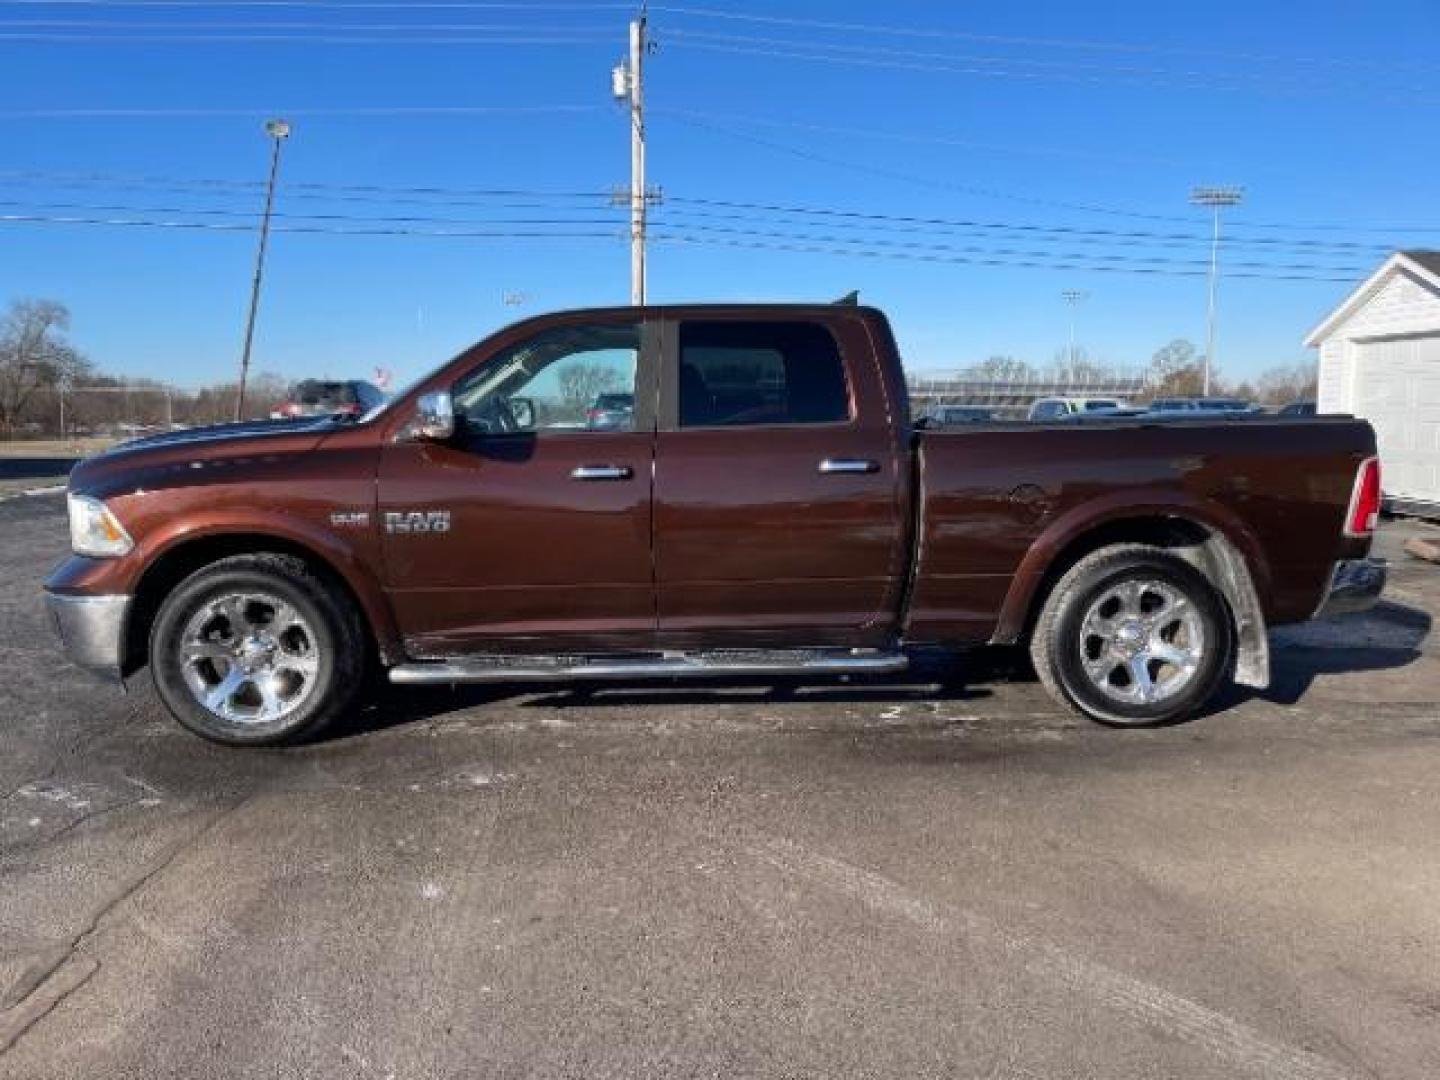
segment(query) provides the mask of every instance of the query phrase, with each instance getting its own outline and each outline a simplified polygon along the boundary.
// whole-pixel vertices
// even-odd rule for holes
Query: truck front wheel
[[[366,658],[365,638],[356,611],[345,595],[317,576],[303,560],[276,553],[226,558],[199,570],[179,584],[160,606],[150,635],[150,664],[157,693],[180,723],[201,737],[229,745],[273,745],[311,738],[344,712],[362,684]]]
[[[1224,598],[1199,570],[1162,548],[1136,544],[1105,547],[1079,560],[1056,584],[1043,605],[1031,639],[1031,656],[1041,681],[1057,700],[1097,721],[1114,726],[1145,726],[1177,721],[1194,713],[1208,700],[1232,667],[1234,648],[1233,624]]]

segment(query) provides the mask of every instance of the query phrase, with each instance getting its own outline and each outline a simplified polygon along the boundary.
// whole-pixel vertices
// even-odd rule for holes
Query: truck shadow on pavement
[[[943,703],[971,702],[994,697],[999,685],[1036,682],[1023,648],[982,648],[959,654],[927,650],[913,654],[911,669],[901,674],[843,681],[794,678],[738,678],[699,682],[655,680],[544,685],[528,683],[442,687],[385,687],[367,706],[333,733],[335,738],[346,738],[493,704],[527,709],[666,708],[738,706],[795,707],[848,704],[882,706],[920,702]],[[1254,699],[1285,706],[1300,704],[1319,677],[1400,669],[1421,659],[1433,618],[1421,609],[1385,600],[1368,613],[1278,628],[1271,633],[1272,683],[1263,692],[1233,685],[1219,693],[1195,719],[1215,715]]]
[[[660,679],[566,684],[562,686],[523,683],[445,687],[386,687],[370,705],[333,733],[336,738],[350,737],[400,725],[436,719],[446,714],[493,705],[538,709],[667,708],[718,706],[803,706],[857,704],[880,706],[920,702],[969,702],[994,696],[987,683],[1033,678],[1008,650],[987,651],[967,656],[921,655],[908,671],[890,676],[873,676],[845,681],[799,678],[719,678],[702,682]]]
[[[1432,628],[1432,616],[1422,609],[1391,601],[1382,601],[1369,612],[1276,628],[1271,633],[1271,686],[1259,691],[1236,686],[1217,696],[1213,703],[1217,710],[1254,698],[1281,705],[1300,704],[1318,677],[1392,670],[1409,666],[1425,656],[1422,648]],[[1385,704],[1382,696],[1374,703]]]

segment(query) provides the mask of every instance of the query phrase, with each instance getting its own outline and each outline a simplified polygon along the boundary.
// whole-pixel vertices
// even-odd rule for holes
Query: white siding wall
[[[1353,405],[1349,399],[1350,381],[1346,342],[1340,338],[1332,336],[1324,341],[1320,348],[1317,403],[1318,411],[1322,413],[1346,413],[1351,411]]]
[[[1396,273],[1348,320],[1337,329],[1336,334],[1351,339],[1396,334],[1434,332],[1440,327],[1440,298],[1433,289],[1402,271]]]
[[[1347,412],[1371,421],[1376,430],[1388,496],[1440,505],[1440,291],[1401,269],[1392,273],[1352,314],[1320,342],[1317,403],[1320,412]]]
[[[1363,342],[1355,345],[1354,413],[1373,423],[1381,458],[1386,496],[1440,505],[1440,333]]]

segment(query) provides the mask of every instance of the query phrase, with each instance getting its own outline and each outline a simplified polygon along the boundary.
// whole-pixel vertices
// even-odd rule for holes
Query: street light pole
[[[1207,323],[1207,344],[1203,367],[1203,396],[1210,396],[1215,356],[1215,341],[1219,266],[1218,261],[1221,233],[1221,208],[1238,205],[1244,197],[1244,187],[1194,187],[1190,195],[1190,204],[1211,208],[1213,212],[1213,224],[1208,286]]]
[[[237,422],[243,419],[247,381],[267,249],[282,144],[291,134],[291,125],[283,119],[272,119],[265,124],[265,132],[272,140],[272,155],[254,273],[241,361],[239,383],[234,418]]]

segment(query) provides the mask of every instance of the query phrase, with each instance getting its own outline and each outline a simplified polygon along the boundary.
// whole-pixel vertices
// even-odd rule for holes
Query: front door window
[[[640,327],[635,323],[590,326],[573,326],[551,329],[510,348],[459,382],[453,392],[457,413],[470,433],[488,435],[635,431],[636,367],[640,350]]]

